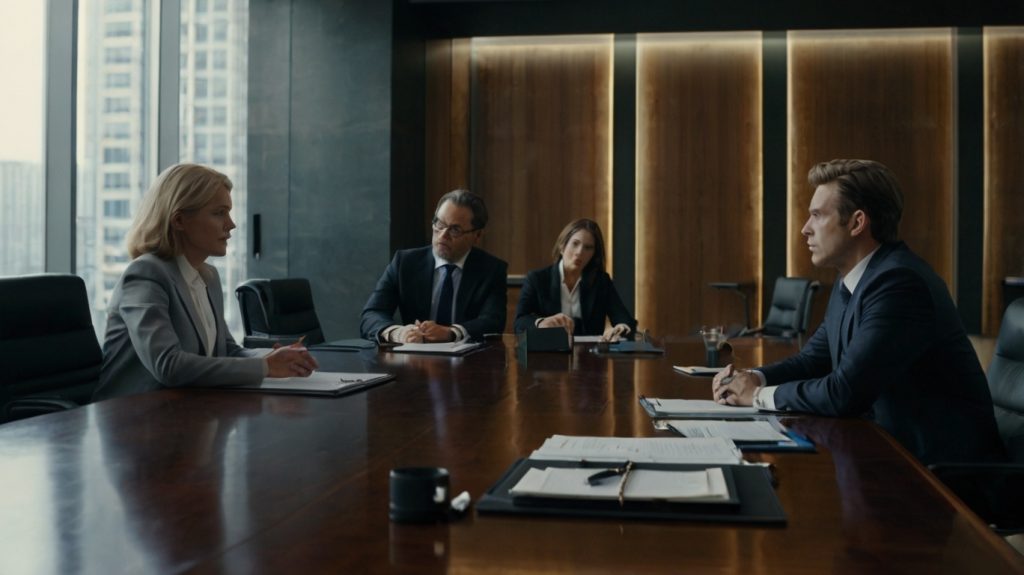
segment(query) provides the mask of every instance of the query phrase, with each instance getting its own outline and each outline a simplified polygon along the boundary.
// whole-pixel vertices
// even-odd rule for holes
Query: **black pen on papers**
[[[587,477],[587,483],[592,486],[597,485],[603,480],[612,477],[628,474],[633,466],[633,461],[628,461],[621,467],[606,469],[593,474]]]

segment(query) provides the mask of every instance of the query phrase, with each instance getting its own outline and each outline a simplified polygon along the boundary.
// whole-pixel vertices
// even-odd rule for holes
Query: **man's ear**
[[[856,237],[866,233],[870,233],[870,217],[862,210],[857,210],[851,215],[849,224],[851,237]]]

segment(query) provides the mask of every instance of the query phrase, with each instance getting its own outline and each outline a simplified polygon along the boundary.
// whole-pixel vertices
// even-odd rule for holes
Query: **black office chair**
[[[251,279],[238,286],[236,293],[240,308],[245,335],[243,345],[248,348],[271,347],[276,343],[284,345],[291,344],[304,335],[306,346],[324,343],[324,336],[314,306],[309,280],[302,278],[286,278],[282,279]]]
[[[1012,302],[1005,311],[995,350],[987,375],[997,423],[1010,463],[938,464],[930,466],[933,472],[999,534],[1024,533],[1024,297]]]
[[[301,337],[305,336],[303,343],[307,346],[318,350],[339,351],[357,351],[376,348],[376,343],[362,339],[345,339],[326,342],[314,305],[309,280],[302,278],[287,278],[283,279],[251,279],[236,287],[236,296],[239,302],[245,335],[242,346],[250,348],[269,348],[276,344],[287,345],[295,342]]]
[[[83,279],[73,275],[44,274],[38,275],[0,278],[0,366],[0,423],[72,408],[89,403],[99,378],[102,356],[91,319],[89,302]]]
[[[776,281],[768,314],[763,325],[759,327],[743,330],[740,335],[758,335],[789,338],[801,337],[807,332],[814,296],[820,287],[820,283],[806,278],[792,277],[779,277]]]

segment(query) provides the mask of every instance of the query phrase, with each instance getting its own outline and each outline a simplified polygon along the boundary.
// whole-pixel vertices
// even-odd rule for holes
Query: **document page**
[[[712,414],[718,416],[746,416],[760,413],[756,407],[744,407],[723,405],[711,400],[664,399],[652,398],[643,398],[642,401],[646,401],[648,405],[652,407],[657,416],[671,416],[675,415],[684,416],[689,415]]]
[[[732,440],[718,437],[710,438],[640,438],[598,437],[555,435],[546,440],[542,446],[530,455],[530,459],[545,460],[631,461],[640,462],[736,464],[742,461],[741,454]]]
[[[531,468],[508,493],[516,496],[617,500],[624,480],[623,498],[627,500],[710,501],[729,499],[729,493],[721,468],[713,468],[697,471],[673,471],[638,469],[633,470],[626,476],[615,476],[592,485],[586,480],[596,472],[594,468]]]
[[[736,421],[704,420],[666,420],[666,424],[687,438],[723,437],[736,441],[784,442],[792,440],[780,431],[768,421]]]
[[[673,366],[674,370],[693,376],[713,376],[726,368],[718,367],[691,366]]]
[[[457,355],[474,349],[483,345],[482,343],[474,342],[444,342],[440,343],[407,343],[393,348],[391,351],[402,353],[430,353],[450,355]]]
[[[361,385],[378,379],[390,377],[389,374],[375,373],[351,373],[315,371],[308,377],[265,378],[259,388],[270,390],[297,390],[331,392],[357,385]]]

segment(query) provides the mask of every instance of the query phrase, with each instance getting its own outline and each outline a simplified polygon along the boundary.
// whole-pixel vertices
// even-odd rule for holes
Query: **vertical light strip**
[[[157,96],[157,173],[179,161],[179,103],[181,0],[160,0],[159,5],[158,47]]]
[[[795,269],[793,260],[794,254],[794,243],[789,239],[793,225],[792,207],[794,203],[793,187],[794,183],[792,178],[793,170],[794,117],[793,102],[793,94],[794,90],[792,69],[793,63],[793,43],[787,31],[786,45],[787,57],[787,102],[786,109],[787,127],[786,150],[786,222],[787,238],[785,243],[786,255],[786,276],[795,276]]]
[[[615,207],[614,198],[615,194],[614,177],[614,143],[615,139],[614,118],[615,101],[614,96],[615,72],[615,35],[610,35],[607,41],[608,60],[611,64],[613,70],[608,74],[607,91],[608,95],[607,118],[608,131],[606,155],[606,163],[607,169],[606,178],[607,186],[606,191],[608,200],[607,217],[608,226],[604,232],[606,259],[606,271],[611,272],[614,268],[614,245],[615,223],[614,219]]]
[[[75,149],[76,135],[77,38],[78,0],[50,0],[47,6],[46,29],[46,84],[44,176],[45,196],[45,271],[53,273],[75,273],[75,213],[76,179]]]

